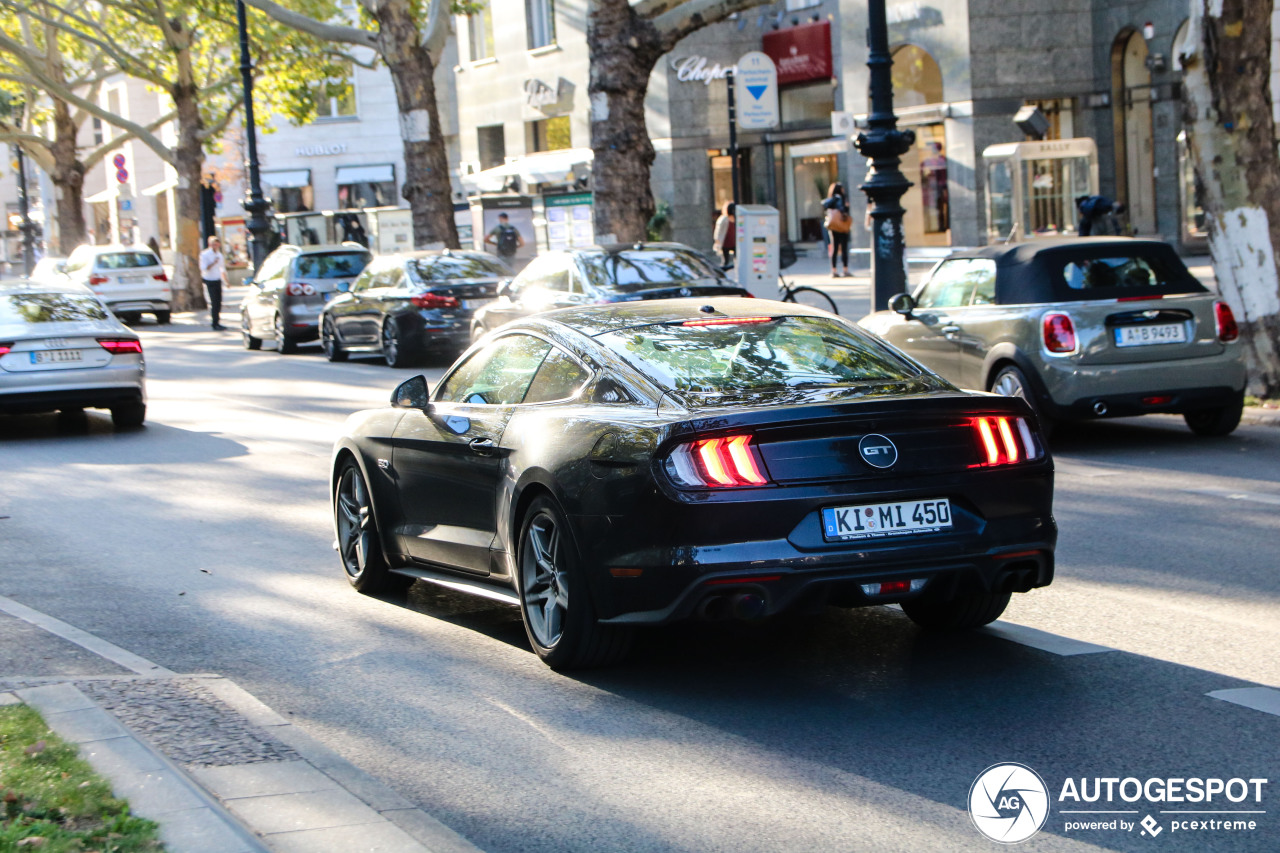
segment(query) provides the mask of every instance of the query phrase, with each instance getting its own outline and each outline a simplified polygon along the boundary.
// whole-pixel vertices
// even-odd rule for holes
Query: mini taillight
[[[719,488],[767,485],[769,481],[762,471],[749,435],[738,435],[694,441],[680,445],[669,456],[666,465],[668,473],[678,485]]]
[[[426,309],[456,308],[460,305],[457,298],[449,295],[433,293],[428,292],[415,295],[410,298],[410,303],[419,308]]]
[[[128,339],[98,339],[98,343],[105,349],[114,354],[142,353],[142,346],[140,340]]]
[[[1224,302],[1218,301],[1214,305],[1217,335],[1218,340],[1225,343],[1236,340],[1239,336],[1239,329],[1232,310],[1229,305]]]
[[[88,282],[90,286],[100,286],[106,284],[109,280],[107,276],[96,273],[89,275]]]
[[[983,416],[972,419],[972,427],[978,442],[981,461],[972,467],[991,467],[1038,459],[1043,453],[1025,420],[1021,418],[992,416]]]
[[[1051,353],[1064,354],[1075,352],[1077,345],[1077,341],[1073,323],[1069,315],[1058,313],[1049,313],[1043,317],[1043,338],[1046,349]]]
[[[292,283],[288,285],[288,293],[293,296],[310,296],[316,293],[315,289],[311,284],[303,283]]]
[[[681,325],[688,327],[722,326],[735,325],[748,325],[773,322],[775,318],[771,317],[740,317],[732,318],[726,317],[724,318],[711,318],[686,321]]]

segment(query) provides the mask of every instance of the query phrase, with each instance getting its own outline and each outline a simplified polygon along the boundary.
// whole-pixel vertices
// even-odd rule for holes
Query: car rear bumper
[[[1231,350],[1219,356],[1162,362],[1098,365],[1080,365],[1068,360],[1051,362],[1045,365],[1042,373],[1050,399],[1045,407],[1049,416],[1066,419],[1128,416],[1159,412],[1180,413],[1232,404],[1238,399],[1246,384],[1246,372],[1243,360]]]
[[[108,299],[104,298],[105,304],[114,313],[161,311],[170,310],[170,302],[162,299]]]
[[[130,365],[112,366],[79,370],[40,371],[17,373],[5,373],[0,379],[0,413],[28,413],[75,407],[106,408],[120,403],[145,402],[145,387],[140,363]]]

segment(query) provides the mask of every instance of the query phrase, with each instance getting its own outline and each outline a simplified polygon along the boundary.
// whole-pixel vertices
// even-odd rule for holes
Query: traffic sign
[[[124,169],[126,162],[125,156],[121,153],[117,153],[112,160],[113,165],[118,169]]]
[[[122,199],[120,202],[120,212],[133,212],[133,201],[130,199]]]
[[[773,60],[762,52],[754,51],[745,54],[738,60],[735,78],[737,120],[740,128],[748,130],[759,130],[775,127],[779,122],[777,70]]]
[[[123,168],[118,168],[116,175],[117,179],[119,183],[124,183],[128,181],[129,175],[128,171]]]

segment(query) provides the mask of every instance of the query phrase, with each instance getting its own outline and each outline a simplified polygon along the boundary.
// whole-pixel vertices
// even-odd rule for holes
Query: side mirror
[[[400,408],[426,410],[430,404],[429,386],[424,375],[417,375],[401,383],[394,391],[391,397],[391,402],[394,407]]]
[[[498,296],[503,297],[510,297],[511,293],[511,289],[512,279],[508,278],[499,281],[497,291]]]
[[[912,319],[914,309],[918,306],[914,297],[907,293],[900,293],[893,297],[889,303],[889,308],[895,312],[901,314],[907,319]]]

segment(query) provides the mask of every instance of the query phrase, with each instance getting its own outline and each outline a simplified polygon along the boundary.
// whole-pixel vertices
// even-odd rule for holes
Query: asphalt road
[[[1041,774],[1050,789],[1051,815],[1024,850],[1277,850],[1280,842],[1280,717],[1209,696],[1212,691],[1280,685],[1280,589],[1275,551],[1280,535],[1280,429],[1247,424],[1226,440],[1197,439],[1175,418],[1156,417],[1064,428],[1054,438],[1060,544],[1055,585],[1015,599],[1004,617],[1005,631],[939,639],[920,633],[898,610],[827,611],[802,623],[766,630],[685,626],[646,637],[632,663],[610,671],[563,677],[545,668],[529,650],[515,610],[417,583],[405,598],[380,600],[351,592],[333,553],[326,484],[330,445],[348,412],[382,403],[408,370],[391,370],[375,359],[328,365],[315,349],[290,357],[240,349],[238,337],[191,327],[142,327],[150,373],[149,425],[117,434],[105,413],[90,413],[87,426],[63,425],[53,416],[0,418],[0,592],[176,671],[222,673],[487,851],[645,850],[666,851],[991,850],[965,811],[970,785],[990,764],[1019,761]],[[1190,804],[1060,802],[1064,779],[1266,778],[1261,801]],[[1172,809],[1256,811],[1253,831],[1175,831],[1169,821],[1232,816],[1161,814]],[[1151,814],[1162,829],[1155,838],[1133,830],[1066,830],[1069,819],[1140,821]],[[1092,808],[1127,812],[1097,816],[1063,813]]]

